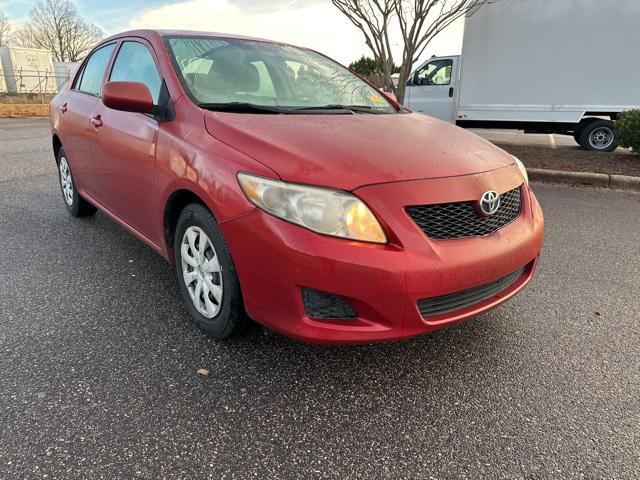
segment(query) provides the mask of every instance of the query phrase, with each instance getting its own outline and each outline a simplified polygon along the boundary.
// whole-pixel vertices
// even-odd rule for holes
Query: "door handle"
[[[95,127],[99,127],[103,125],[102,118],[101,120],[101,115],[97,114],[99,115],[93,116],[90,119],[90,123]]]
[[[59,108],[59,109],[61,112],[62,113],[66,113],[68,109],[68,105],[67,102],[64,102]]]
[[[451,87],[449,89],[449,97],[453,97],[454,89],[455,88]]]

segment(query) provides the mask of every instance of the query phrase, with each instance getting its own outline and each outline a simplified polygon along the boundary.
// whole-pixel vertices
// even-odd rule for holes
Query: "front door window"
[[[414,85],[450,85],[451,81],[451,76],[453,65],[453,59],[439,59],[430,62],[425,65],[416,72],[414,78]]]
[[[161,88],[161,78],[156,67],[154,60],[150,52],[146,46],[138,42],[130,41],[124,41],[118,53],[111,71],[110,80],[115,81],[126,81],[139,82],[144,84],[148,87],[154,102],[157,106]]]

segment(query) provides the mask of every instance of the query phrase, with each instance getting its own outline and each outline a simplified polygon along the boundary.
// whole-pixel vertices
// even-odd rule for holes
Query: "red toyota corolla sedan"
[[[359,343],[407,338],[472,317],[496,306],[519,292],[531,280],[543,244],[543,215],[519,160],[469,132],[406,109],[332,60],[311,50],[268,41],[221,34],[148,30],[127,32],[102,41],[83,62],[69,87],[57,95],[51,105],[52,140],[64,202],[72,216],[92,215],[98,208],[175,264],[182,295],[195,324],[216,340],[238,333],[249,318],[295,339],[324,343]]]

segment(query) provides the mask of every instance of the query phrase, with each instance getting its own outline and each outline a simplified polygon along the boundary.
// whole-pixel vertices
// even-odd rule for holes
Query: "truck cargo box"
[[[466,19],[460,75],[460,85],[457,118],[463,120],[578,122],[588,112],[609,114],[640,106],[640,62],[638,54],[640,43],[640,2],[631,0],[503,0],[485,5]]]

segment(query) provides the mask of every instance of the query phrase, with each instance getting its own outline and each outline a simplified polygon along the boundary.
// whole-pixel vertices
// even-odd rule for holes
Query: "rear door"
[[[156,144],[159,131],[159,122],[150,115],[140,113],[119,111],[107,108],[100,100],[92,116],[99,121],[94,149],[94,161],[96,166],[98,199],[105,207],[130,226],[153,242],[158,244],[157,219],[155,177]],[[125,39],[120,43],[108,77],[109,81],[132,81],[144,83],[149,89],[155,104],[157,105],[162,87],[162,81],[151,45],[140,39]]]
[[[416,112],[423,113],[450,123],[454,121],[456,93],[456,83],[458,63],[458,57],[442,57],[429,60],[415,71],[410,83],[406,88],[407,105]]]
[[[65,152],[76,182],[80,189],[93,197],[95,193],[95,180],[93,173],[92,145],[95,139],[96,130],[90,122],[90,118],[99,101],[99,94],[106,68],[115,48],[115,43],[111,43],[94,50],[84,63],[74,81],[72,87],[58,107],[60,111],[60,126]]]

